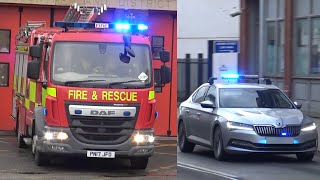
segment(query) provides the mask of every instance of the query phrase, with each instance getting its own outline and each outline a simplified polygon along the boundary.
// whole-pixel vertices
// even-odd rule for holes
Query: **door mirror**
[[[203,108],[215,108],[215,104],[213,102],[206,100],[208,101],[204,101],[200,103]]]
[[[163,65],[160,70],[161,76],[161,82],[162,84],[166,84],[170,82],[171,82],[171,69],[168,67],[164,65]]]
[[[42,47],[38,45],[34,45],[30,47],[29,51],[29,55],[34,58],[41,58],[42,56]]]
[[[159,54],[160,54],[160,58],[161,62],[165,63],[170,61],[170,53],[167,51],[160,51]]]
[[[302,104],[298,102],[294,102],[295,105],[297,109],[301,109],[302,105]]]
[[[37,80],[39,79],[40,67],[40,61],[36,60],[33,60],[28,63],[27,72],[27,77],[31,79]]]
[[[131,57],[122,53],[120,53],[119,57],[120,55],[120,60],[124,63],[128,64],[129,63],[131,58],[129,58]]]

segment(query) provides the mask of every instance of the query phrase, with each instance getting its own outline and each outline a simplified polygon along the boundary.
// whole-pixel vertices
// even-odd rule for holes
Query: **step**
[[[32,138],[23,138],[23,140],[27,145],[31,145],[32,143]]]

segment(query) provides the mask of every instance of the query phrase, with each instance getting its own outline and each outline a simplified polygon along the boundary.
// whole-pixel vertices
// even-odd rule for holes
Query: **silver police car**
[[[179,149],[183,152],[192,152],[196,144],[213,149],[216,160],[222,160],[232,153],[257,153],[296,154],[298,160],[303,161],[312,161],[318,145],[317,144],[318,137],[317,128],[313,120],[304,115],[300,110],[301,104],[292,101],[278,88],[270,83],[272,81],[264,79],[263,84],[260,79],[254,83],[216,83],[211,78],[210,83],[206,83],[197,88],[193,94],[179,106],[178,143]]]

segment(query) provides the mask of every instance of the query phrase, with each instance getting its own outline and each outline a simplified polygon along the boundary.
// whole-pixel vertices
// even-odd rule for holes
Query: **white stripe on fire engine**
[[[74,105],[70,105],[69,107],[69,111],[70,115],[85,116],[90,116],[109,117],[134,117],[136,114],[136,107],[123,107],[103,106],[94,106]],[[124,115],[124,114],[128,114],[129,115]],[[77,111],[78,113],[75,112]]]

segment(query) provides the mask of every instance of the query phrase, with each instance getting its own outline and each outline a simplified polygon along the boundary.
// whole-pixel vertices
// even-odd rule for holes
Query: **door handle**
[[[197,113],[198,116],[202,115],[200,114],[202,113]]]
[[[186,110],[186,113],[189,113],[189,110]]]

